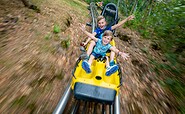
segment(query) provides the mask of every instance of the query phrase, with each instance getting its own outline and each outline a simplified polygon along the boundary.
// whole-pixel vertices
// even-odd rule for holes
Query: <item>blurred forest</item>
[[[154,70],[158,75],[159,81],[164,88],[169,89],[173,93],[175,97],[178,102],[178,107],[181,112],[185,114],[185,56],[185,1],[181,0],[101,0],[103,1],[97,0],[84,0],[89,3],[92,2],[103,2],[104,5],[110,2],[116,3],[121,13],[121,15],[126,16],[133,14],[135,15],[134,21],[127,23],[126,26],[128,26],[134,30],[140,33],[144,39],[147,39],[152,41],[151,47],[155,50],[159,50],[162,54],[161,59],[157,60],[151,57],[149,53],[147,48],[142,49],[147,54],[151,64],[154,66]]]

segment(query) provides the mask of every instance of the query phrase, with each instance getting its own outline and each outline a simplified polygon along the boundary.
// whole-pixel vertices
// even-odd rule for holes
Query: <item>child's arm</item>
[[[119,55],[121,55],[121,57],[125,60],[127,60],[129,56],[129,54],[127,53],[122,52],[117,49],[117,48],[113,46],[109,49],[112,51],[113,51]]]
[[[89,36],[88,38],[83,44],[83,46],[87,45],[88,43],[91,39]],[[96,32],[91,33],[95,36],[96,34]]]
[[[130,16],[123,20],[117,24],[114,25],[110,28],[113,30],[119,27],[125,23],[126,21],[133,20],[134,19],[134,15],[130,15]]]
[[[90,38],[96,42],[98,41],[98,38],[97,38],[92,34],[85,30],[85,26],[83,26],[79,28],[83,31],[81,32],[84,32],[88,37],[89,35],[89,39]]]

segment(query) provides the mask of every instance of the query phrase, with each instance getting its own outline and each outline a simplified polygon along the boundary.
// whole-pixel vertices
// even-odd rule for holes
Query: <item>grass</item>
[[[166,89],[164,90],[168,90],[172,93],[171,95],[175,97],[175,101],[177,105],[176,106],[181,113],[184,114],[185,114],[185,103],[183,102],[185,99],[185,85],[183,81],[183,75],[182,77],[183,72],[183,68],[179,67],[177,62],[176,59],[175,55],[171,54],[167,53],[169,54],[165,54],[166,57],[168,61],[168,63],[165,62],[163,63],[160,62],[150,58],[150,63],[154,66],[154,70],[160,79],[162,79],[163,80],[159,80],[160,85],[164,88]]]
[[[55,76],[57,79],[62,80],[65,74],[64,73],[63,69],[62,69],[56,73]]]
[[[61,41],[61,47],[65,49],[69,47],[70,45],[70,38],[66,39]]]
[[[13,101],[11,107],[16,107],[27,108],[23,110],[29,109],[30,110],[30,114],[34,113],[34,112],[36,109],[36,105],[33,101],[29,103],[28,101],[29,97],[29,96],[24,95],[24,96],[19,97]]]
[[[79,15],[86,16],[87,12],[86,13],[87,9],[87,4],[84,2],[77,0],[69,0],[71,1],[67,0],[62,1],[64,0],[61,1],[66,3],[64,4],[70,5],[68,6],[73,7],[73,9],[79,10],[77,11],[73,11],[73,13]],[[80,13],[79,14],[79,12],[80,12]]]
[[[46,34],[48,35],[45,35],[44,39],[47,40],[51,39],[51,37],[52,37],[50,33]]]
[[[54,33],[56,34],[60,32],[61,30],[60,31],[60,26],[57,24],[55,24],[53,30]]]
[[[39,7],[45,2],[48,0],[32,0],[31,2],[35,5]]]
[[[22,96],[14,100],[12,104],[13,107],[19,105],[17,106],[22,106],[26,105],[26,102],[27,96],[23,95],[25,96]]]
[[[145,48],[141,48],[141,51],[144,53],[148,54],[149,50],[148,52],[148,48],[144,47]]]

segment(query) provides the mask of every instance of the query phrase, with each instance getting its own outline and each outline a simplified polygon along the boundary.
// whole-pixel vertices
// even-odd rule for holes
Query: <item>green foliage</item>
[[[60,32],[60,26],[56,24],[55,23],[53,30],[53,32],[57,34],[58,33]]]
[[[181,112],[181,114],[185,114],[185,106],[180,106],[179,109]]]
[[[51,38],[51,34],[50,33],[46,35],[45,35],[44,39],[49,40]]]
[[[177,60],[178,55],[173,53],[165,53],[165,55],[166,59],[170,62],[167,62],[161,63],[153,59],[150,59],[150,63],[154,65],[155,66],[154,71],[159,75],[157,76],[165,80],[161,81],[160,80],[160,84],[164,87],[172,92],[176,99],[177,104],[176,106],[180,112],[184,112],[184,108],[183,108],[185,105],[182,101],[185,100],[185,86],[183,78],[184,70],[184,69]]]
[[[134,1],[134,3],[129,2],[131,1],[123,0],[123,3],[121,4],[122,8],[122,13],[127,14],[125,15],[134,13],[136,18],[131,23],[127,23],[127,25],[141,33],[141,35],[145,38],[147,38],[158,42],[160,49],[164,54],[166,58],[169,63],[167,64],[162,64],[156,63],[156,71],[158,72],[161,68],[169,71],[173,74],[170,75],[174,75],[178,76],[175,78],[181,77],[184,73],[184,65],[180,58],[182,58],[185,56],[183,52],[184,52],[185,46],[185,15],[185,10],[184,1],[180,0],[164,1],[160,2],[146,1]]]
[[[30,109],[30,114],[33,114],[36,109],[36,104],[34,103],[30,103],[32,104],[28,104],[27,109]]]
[[[144,53],[148,54],[148,48],[141,48],[141,51]]]
[[[20,106],[24,106],[26,104],[27,96],[23,95],[25,96],[22,96],[16,99],[12,102],[12,106],[18,106],[16,105]]]
[[[185,112],[185,107],[184,109],[185,105],[183,101],[185,98],[184,94],[185,96],[185,84],[181,81],[178,80],[174,78],[166,78],[164,82],[163,81],[163,86],[170,90],[175,96],[177,103],[178,101],[178,105],[177,107],[182,114],[184,114]]]
[[[63,69],[61,69],[61,70],[56,73],[55,72],[55,77],[60,80],[62,80],[63,79],[65,74],[64,73]]]
[[[164,80],[165,86],[167,86],[170,90],[171,91],[179,98],[183,98],[185,94],[185,85],[181,82],[178,80],[171,78],[166,78],[165,82]]]
[[[117,4],[118,0],[83,0],[89,4],[92,2],[96,2],[94,3],[99,2],[103,2],[104,7],[106,4],[111,2],[112,3]],[[120,0],[120,1],[121,1],[122,0]]]
[[[61,47],[64,48],[68,48],[70,45],[70,39],[68,38],[69,39],[62,40],[61,43]]]

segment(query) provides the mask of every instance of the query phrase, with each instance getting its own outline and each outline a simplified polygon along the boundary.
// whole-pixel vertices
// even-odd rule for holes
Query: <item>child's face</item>
[[[98,27],[100,27],[100,29],[104,29],[105,25],[106,27],[106,23],[105,19],[101,19],[98,23]]]
[[[102,41],[103,45],[109,44],[111,40],[112,37],[110,36],[103,36]]]

